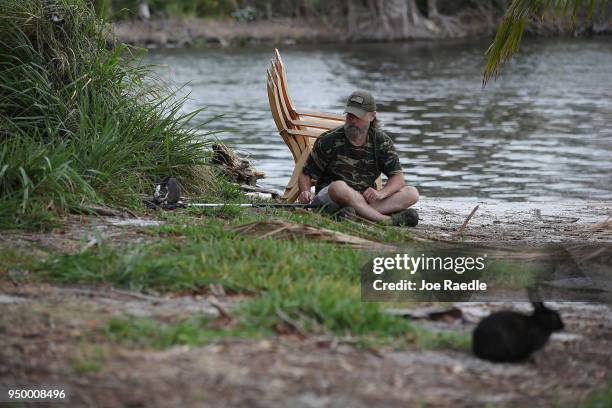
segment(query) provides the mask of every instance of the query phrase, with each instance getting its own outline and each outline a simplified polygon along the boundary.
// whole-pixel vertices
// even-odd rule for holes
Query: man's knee
[[[402,205],[406,208],[407,208],[415,204],[419,199],[419,193],[417,189],[415,187],[411,186],[405,186],[400,190],[402,198]]]
[[[338,181],[334,181],[330,183],[328,191],[331,199],[335,202],[340,204],[344,204],[351,199],[352,193],[355,191],[345,182],[340,180]]]

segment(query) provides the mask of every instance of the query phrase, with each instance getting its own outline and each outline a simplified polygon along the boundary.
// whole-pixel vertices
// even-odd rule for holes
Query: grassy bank
[[[160,325],[148,320],[136,319],[110,322],[107,331],[113,339],[124,338],[133,343],[157,346],[176,344],[200,344],[215,336],[219,337],[238,334],[272,334],[286,324],[278,313],[286,316],[305,332],[320,334],[373,336],[379,341],[388,341],[408,338],[412,343],[415,331],[411,324],[404,320],[384,315],[378,305],[361,303],[359,288],[359,270],[369,255],[346,247],[341,247],[300,239],[293,241],[281,241],[273,239],[256,239],[233,232],[226,226],[270,218],[270,213],[255,214],[239,212],[230,215],[231,221],[193,215],[170,215],[166,217],[166,225],[150,228],[149,232],[158,238],[154,244],[106,246],[77,255],[61,255],[53,258],[38,267],[38,277],[60,283],[87,283],[108,284],[125,288],[166,293],[210,294],[211,285],[220,285],[225,293],[245,297],[236,310],[239,326],[225,331],[210,327],[208,321],[200,319],[174,322]],[[287,211],[274,212],[274,217],[297,218]],[[302,220],[306,217],[313,221],[319,216],[298,215]]]
[[[181,315],[168,320],[127,316],[120,317],[106,323],[100,330],[109,340],[123,342],[136,347],[162,348],[177,344],[200,345],[222,337],[257,337],[279,334],[315,335],[342,339],[356,345],[399,347],[443,347],[466,348],[470,340],[464,335],[431,332],[403,318],[386,314],[382,304],[361,302],[360,269],[374,253],[341,245],[319,242],[299,237],[292,240],[260,239],[234,231],[231,227],[249,222],[276,219],[319,225],[346,233],[354,233],[355,226],[348,223],[337,223],[322,215],[276,210],[256,212],[235,210],[222,212],[163,213],[158,215],[165,224],[147,228],[145,242],[108,241],[72,254],[64,254],[52,251],[34,261],[18,251],[0,260],[0,271],[28,270],[22,281],[49,282],[64,285],[81,284],[122,288],[148,293],[159,293],[171,296],[193,295],[207,297],[220,291],[235,304],[229,311],[234,321],[219,325],[219,320],[195,315]],[[371,237],[387,242],[397,242],[410,239],[410,235],[401,231],[381,229],[377,236],[373,228]]]
[[[205,133],[198,129],[187,124],[199,111],[184,115],[180,113],[183,102],[167,90],[147,80],[151,71],[137,65],[137,59],[131,50],[120,44],[109,45],[107,25],[97,18],[88,1],[54,1],[52,7],[43,8],[42,2],[31,0],[6,0],[0,6],[0,227],[43,227],[57,215],[70,210],[82,209],[93,203],[138,207],[140,193],[150,193],[152,182],[168,175],[178,176],[189,190],[200,187],[198,166],[205,163]]]

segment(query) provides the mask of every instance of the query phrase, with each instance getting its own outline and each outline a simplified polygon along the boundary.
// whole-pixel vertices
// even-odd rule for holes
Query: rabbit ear
[[[536,287],[530,286],[531,287],[527,287],[527,292],[528,298],[532,303],[537,302],[541,303],[541,298],[539,294],[539,292]]]
[[[537,302],[532,302],[532,304],[535,310],[543,310],[547,309],[544,304],[543,302],[539,301]]]

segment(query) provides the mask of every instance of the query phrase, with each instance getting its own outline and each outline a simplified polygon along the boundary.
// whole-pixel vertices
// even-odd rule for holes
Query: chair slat
[[[281,132],[286,132],[291,135],[296,136],[302,136],[312,138],[317,138],[321,135],[322,131],[308,130],[285,129]]]
[[[287,108],[284,104],[283,98],[280,95],[280,88],[276,85],[275,80],[278,81],[278,77],[274,72],[270,72],[271,78],[270,82],[274,95],[274,104],[281,117],[282,127],[278,128],[279,132],[290,129],[299,130],[307,130],[299,126],[294,125]],[[289,146],[292,151],[295,162],[304,150],[309,150],[311,143],[306,137],[307,135],[301,135],[297,132],[292,139],[291,146]],[[303,136],[305,137],[298,137]]]
[[[308,116],[312,117],[323,118],[338,121],[343,123],[345,122],[345,118],[344,116],[335,114],[322,112],[304,111],[295,111],[301,116]]]
[[[298,197],[300,193],[299,188],[298,181],[299,175],[300,175],[308,157],[310,152],[309,151],[302,154],[302,155],[296,163],[291,177],[285,188],[282,198],[290,202],[294,202]]]
[[[289,149],[292,154],[295,162],[297,161],[305,149],[296,141],[294,137],[287,136],[282,132],[288,128],[280,113],[280,109],[278,105],[278,101],[274,93],[273,85],[269,80],[268,85],[268,89],[271,111],[272,115],[278,130],[281,136],[289,148]]]
[[[329,130],[334,129],[341,125],[336,124],[334,123],[317,121],[300,119],[300,120],[291,121],[292,124],[311,128],[317,128],[325,130]]]

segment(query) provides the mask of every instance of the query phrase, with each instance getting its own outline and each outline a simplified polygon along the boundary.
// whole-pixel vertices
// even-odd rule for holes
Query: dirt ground
[[[353,347],[349,341],[329,337],[281,335],[265,339],[224,338],[202,347],[175,347],[164,350],[140,350],[118,345],[92,349],[92,333],[111,317],[143,316],[163,319],[194,314],[217,316],[219,310],[205,297],[162,297],[108,288],[21,283],[11,270],[0,282],[0,386],[48,384],[66,387],[70,398],[69,406],[100,407],[293,406],[297,407],[376,406],[550,406],[556,403],[578,405],[594,391],[605,387],[612,379],[612,314],[609,306],[583,303],[552,303],[565,320],[565,331],[554,334],[546,348],[523,364],[495,364],[479,360],[466,351],[450,350],[366,350]],[[479,242],[516,241],[524,243],[558,242],[612,242],[612,231],[602,223],[610,218],[611,208],[607,203],[581,203],[539,208],[535,205],[489,205],[484,203],[463,230],[462,239]],[[0,248],[31,248],[33,256],[44,256],[36,247],[73,253],[100,240],[151,240],[140,226],[156,222],[106,217],[72,217],[61,227],[46,234],[6,231],[0,236]],[[415,230],[422,237],[434,235],[448,239],[457,239],[458,231],[473,207],[471,203],[432,201],[418,204],[422,223]],[[510,307],[516,310],[528,310],[527,303],[455,303],[464,317],[445,321],[419,321],[432,329],[470,333],[478,320],[492,311]],[[94,359],[101,363],[97,370],[82,368],[82,362]],[[224,308],[230,310],[236,299],[217,297]]]
[[[77,363],[88,350],[83,336],[107,319],[128,314],[161,318],[192,313],[216,314],[216,310],[204,299],[180,298],[160,298],[122,291],[88,288],[66,288],[43,285],[12,286],[5,284],[1,287],[2,333],[0,340],[0,384],[8,386],[45,384],[67,387],[71,406],[107,407],[228,406],[328,407],[333,406],[365,407],[374,405],[397,406],[483,406],[490,404],[521,406],[549,406],[558,401],[570,404],[578,403],[609,381],[612,367],[612,318],[607,306],[580,304],[553,304],[565,319],[566,331],[553,336],[548,346],[524,364],[496,364],[482,361],[464,351],[444,350],[361,350],[330,338],[281,336],[265,340],[223,339],[202,347],[175,347],[164,350],[138,350],[117,346],[105,352],[101,370],[91,373],[79,372]],[[466,303],[454,305],[463,311],[464,319],[446,323],[438,322],[424,323],[441,330],[470,331],[478,319],[490,311],[510,306],[501,304]],[[513,309],[528,309],[528,304],[512,304]]]

